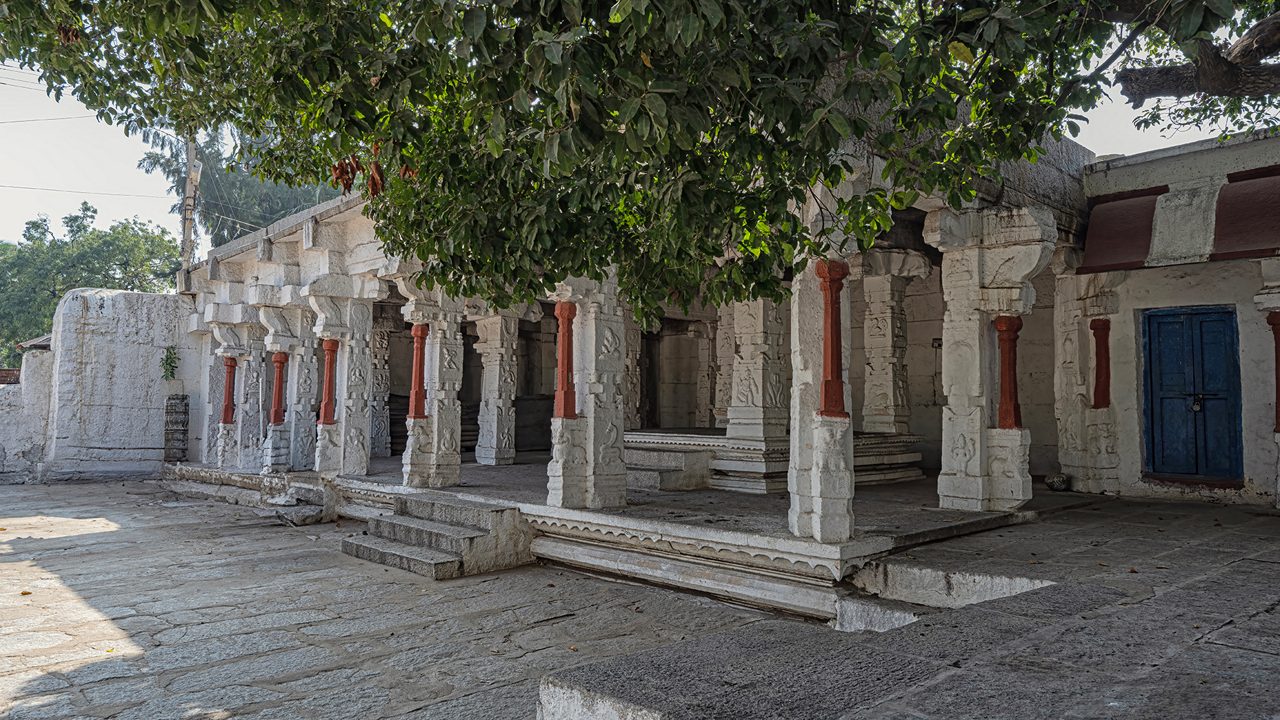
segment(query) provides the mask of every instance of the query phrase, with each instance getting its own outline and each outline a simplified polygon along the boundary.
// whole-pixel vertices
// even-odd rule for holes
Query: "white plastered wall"
[[[19,384],[0,385],[0,429],[0,484],[30,482],[37,479],[44,452],[48,422],[49,396],[54,355],[50,351],[34,350],[23,353]]]
[[[183,380],[165,381],[160,364],[167,347],[173,346],[178,352],[180,378],[203,366],[199,341],[181,330],[190,311],[190,300],[184,296],[81,288],[68,293],[59,304],[54,320],[52,345],[54,358],[44,477],[51,479],[112,474],[156,472],[163,462],[165,401],[168,394],[183,391]],[[203,407],[204,397],[191,397],[191,408]]]
[[[1103,489],[1123,495],[1158,497],[1194,497],[1244,503],[1273,504],[1276,497],[1277,447],[1273,431],[1275,390],[1273,338],[1264,313],[1257,310],[1253,297],[1263,284],[1257,261],[1237,260],[1128,271],[1127,278],[1116,287],[1118,312],[1111,316],[1112,400],[1116,420],[1117,448],[1120,462],[1118,487]],[[1240,358],[1242,433],[1244,484],[1239,490],[1153,482],[1142,479],[1145,452],[1144,441],[1141,320],[1143,310],[1205,305],[1234,307],[1236,313]]]

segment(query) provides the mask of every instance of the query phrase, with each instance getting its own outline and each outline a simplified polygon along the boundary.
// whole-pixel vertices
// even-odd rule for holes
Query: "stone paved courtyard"
[[[570,571],[533,566],[507,572],[438,583],[343,555],[337,548],[340,538],[361,526],[350,522],[301,528],[285,528],[236,506],[180,500],[147,483],[0,486],[0,660],[0,718],[112,717],[145,720],[186,717],[211,718],[533,718],[539,678],[551,671],[758,621],[765,616],[676,592],[603,580]]]
[[[1029,593],[935,614],[887,633],[842,633],[660,589],[613,582],[564,570],[539,566],[439,583],[347,557],[336,546],[358,523],[285,529],[236,506],[181,500],[147,483],[0,486],[0,718],[534,718],[539,678],[551,674],[570,683],[583,683],[675,718],[914,718],[1280,718],[1280,517],[1264,509],[1108,501],[1034,522],[914,549],[893,559],[899,566],[1032,577],[1057,583]]]

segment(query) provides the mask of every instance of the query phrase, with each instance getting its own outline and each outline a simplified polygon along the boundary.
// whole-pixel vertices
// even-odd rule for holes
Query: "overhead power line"
[[[166,195],[154,195],[100,191],[87,191],[40,187],[16,185],[4,184],[0,184],[0,188],[35,191],[67,193],[73,194],[90,195],[97,195],[121,197],[149,198],[162,199],[171,199]]]
[[[47,122],[93,118],[98,117],[93,114],[86,114],[86,115],[55,117],[37,118],[33,118],[13,120],[4,120],[0,121],[0,125],[11,124],[31,123],[36,122]]]

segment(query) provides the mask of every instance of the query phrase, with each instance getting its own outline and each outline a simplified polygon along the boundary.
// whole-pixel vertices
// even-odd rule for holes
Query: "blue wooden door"
[[[1146,469],[1153,474],[1184,475],[1220,479],[1239,479],[1242,472],[1239,366],[1234,310],[1211,307],[1147,311],[1144,318],[1145,360]]]

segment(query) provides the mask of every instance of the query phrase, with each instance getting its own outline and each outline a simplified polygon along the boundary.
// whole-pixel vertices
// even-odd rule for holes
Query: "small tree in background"
[[[97,210],[87,202],[82,203],[78,211],[62,219],[63,234],[56,233],[49,218],[43,215],[27,222],[19,243],[0,242],[0,366],[16,367],[21,355],[15,344],[49,332],[58,302],[71,289],[91,287],[149,292],[163,292],[172,288],[173,278],[179,268],[178,247],[175,239],[167,230],[136,218],[117,222],[105,229],[94,227]]]
[[[245,163],[237,159],[236,146],[250,145],[249,141],[230,131],[203,134],[197,141],[197,156],[202,165],[201,179],[196,197],[195,216],[197,227],[208,236],[213,247],[220,246],[287,216],[337,196],[338,190],[324,186],[292,186],[259,179]],[[150,173],[161,172],[170,183],[170,191],[178,197],[170,212],[180,214],[186,177],[185,142],[168,133],[155,130],[143,130],[143,139],[152,147],[138,163],[138,168]]]

